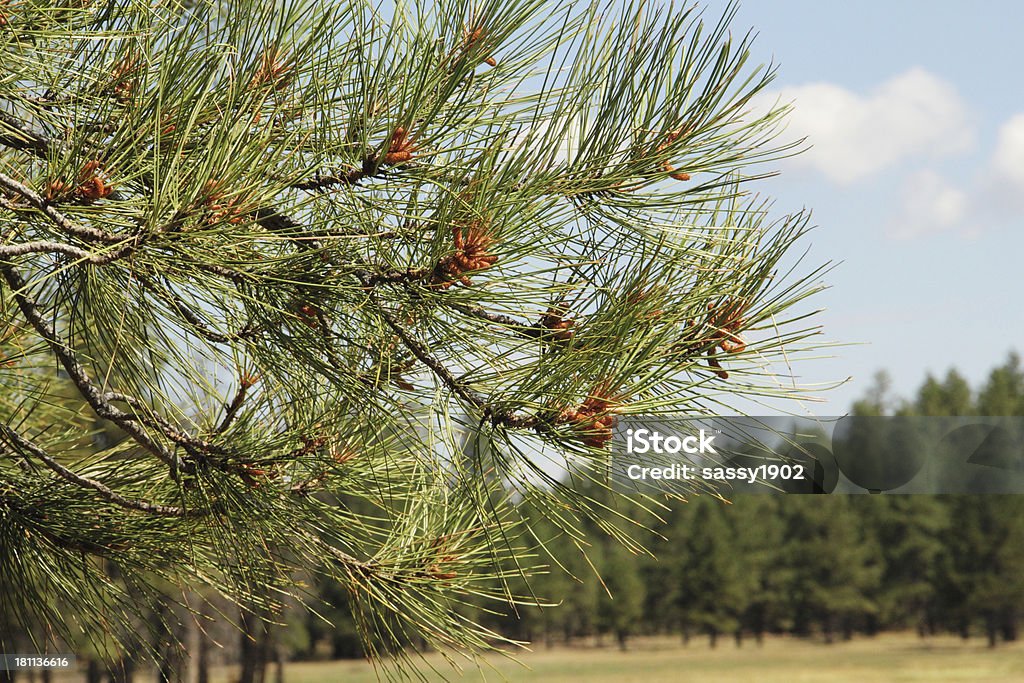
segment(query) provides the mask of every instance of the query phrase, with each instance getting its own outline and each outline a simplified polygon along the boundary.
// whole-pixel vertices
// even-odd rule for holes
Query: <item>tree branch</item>
[[[57,253],[65,255],[91,265],[106,265],[123,257],[135,249],[136,244],[133,240],[107,253],[97,254],[68,244],[52,241],[44,241],[40,240],[10,245],[0,246],[0,259],[7,259],[18,256],[37,253]]]
[[[389,327],[393,330],[410,352],[426,366],[454,393],[468,403],[479,409],[494,425],[501,425],[518,428],[534,428],[539,426],[542,420],[535,416],[523,416],[507,410],[499,410],[488,402],[479,394],[467,386],[449,370],[420,343],[407,332],[381,304],[371,292],[370,298]]]
[[[312,533],[305,530],[300,530],[299,535],[316,546],[325,550],[333,557],[347,567],[357,570],[364,576],[372,574],[376,572],[376,568],[372,563],[359,560],[355,557],[339,549],[317,537]]]
[[[101,395],[102,400],[106,402],[122,402],[127,404],[137,411],[145,411],[146,415],[141,415],[137,412],[128,416],[148,426],[158,429],[169,439],[182,446],[195,452],[200,452],[204,454],[215,454],[225,456],[235,455],[232,451],[216,444],[193,436],[177,428],[166,419],[151,409],[137,398],[117,392],[107,392]]]
[[[107,501],[124,508],[161,516],[178,517],[183,517],[189,514],[184,508],[151,503],[142,500],[125,498],[99,482],[80,475],[66,468],[52,458],[41,448],[25,438],[6,425],[0,424],[0,430],[13,445],[17,449],[28,452],[34,457],[42,461],[62,478],[81,487],[92,489],[97,492]]]
[[[25,199],[30,205],[44,214],[59,228],[67,233],[88,241],[96,241],[108,243],[117,243],[127,240],[136,240],[138,236],[128,236],[111,234],[97,228],[81,225],[72,221],[59,211],[46,199],[31,189],[16,180],[0,173],[0,186],[13,192]]]
[[[181,465],[179,458],[147,434],[143,425],[132,416],[111,405],[105,397],[93,383],[71,348],[59,336],[43,316],[34,300],[30,298],[26,291],[27,286],[21,275],[9,265],[4,264],[0,266],[0,272],[12,291],[15,301],[25,318],[50,347],[81,394],[99,417],[110,420],[131,436],[138,443],[170,467],[172,476],[177,479],[177,473]]]
[[[527,338],[541,340],[552,335],[552,331],[540,325],[525,323],[509,316],[494,313],[487,311],[481,307],[451,302],[444,302],[450,307],[467,315],[491,322],[511,329],[518,334]]]
[[[0,174],[0,185],[20,195],[49,217],[60,227],[71,234],[88,239],[110,242],[121,241],[122,237],[73,223],[50,205],[44,198],[17,181]],[[0,128],[4,125],[13,130],[13,134],[0,132],[0,144],[11,148],[29,152],[40,158],[46,158],[51,148],[51,140],[31,132],[24,123],[0,111]],[[298,227],[298,222],[274,208],[264,207],[256,210],[255,219],[258,224],[269,230],[280,232]],[[339,177],[329,176],[305,184],[293,185],[299,189],[310,189],[325,188],[337,183],[353,184],[363,177],[376,171],[375,159],[364,162],[364,170],[354,170],[346,176]],[[6,208],[16,208],[5,203]]]
[[[411,336],[378,301],[371,293],[370,298],[377,305],[378,311],[388,325],[396,334],[410,351],[426,366],[454,393],[468,403],[482,410],[486,408],[487,403],[478,393],[466,386],[456,377],[418,341]]]
[[[50,146],[50,142],[48,138],[32,132],[20,121],[10,115],[0,112],[0,144],[16,150],[26,151],[40,158],[47,158]],[[4,126],[14,131],[13,133],[1,131]]]
[[[308,191],[328,189],[332,187],[342,185],[347,186],[354,185],[364,178],[374,175],[375,169],[375,159],[371,158],[363,161],[361,168],[354,168],[343,174],[316,175],[312,180],[290,184],[291,188]]]
[[[541,340],[551,335],[551,330],[541,325],[526,323],[509,316],[492,313],[478,306],[472,306],[445,300],[444,304],[464,314],[504,326],[527,338]],[[429,269],[413,269],[383,272],[372,272],[365,269],[358,269],[352,272],[367,289],[382,284],[412,283],[422,280],[433,272]]]
[[[251,385],[250,381],[246,378],[242,378],[234,397],[230,403],[225,406],[225,414],[220,424],[216,427],[215,432],[219,434],[225,432],[230,426],[234,420],[244,401],[248,390]]]
[[[428,269],[420,268],[418,269],[413,269],[383,272],[373,272],[363,269],[358,269],[352,272],[360,281],[363,287],[367,288],[371,288],[381,284],[410,283],[421,280],[428,276],[432,271]]]
[[[253,336],[259,333],[259,329],[248,324],[240,331],[232,334],[224,334],[211,330],[194,311],[172,294],[157,286],[146,276],[137,272],[133,274],[143,287],[159,298],[172,308],[193,328],[195,332],[209,341],[216,343],[228,343]]]

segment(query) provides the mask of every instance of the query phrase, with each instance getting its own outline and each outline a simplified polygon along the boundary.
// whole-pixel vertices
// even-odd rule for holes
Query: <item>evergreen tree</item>
[[[1017,638],[1018,623],[1024,604],[1024,507],[1017,496],[979,495],[953,496],[949,502],[952,525],[944,537],[944,552],[937,582],[948,624],[967,638],[975,622],[981,620],[990,646],[995,646],[1000,639],[1013,640]],[[977,393],[977,413],[984,416],[1024,416],[1024,374],[1016,353],[1010,355],[1004,364],[994,369]],[[999,470],[982,472],[998,478]]]
[[[613,633],[621,650],[626,650],[628,638],[636,632],[642,615],[646,592],[645,586],[640,573],[637,558],[620,544],[610,544],[606,547],[601,568],[601,579],[607,591],[599,595],[598,616],[598,624],[600,631]]]
[[[785,594],[789,573],[785,559],[781,554],[785,545],[785,527],[784,510],[786,499],[776,496],[747,495],[738,497],[723,511],[730,524],[731,534],[728,543],[741,573],[739,590],[746,596],[740,629],[734,634],[738,645],[741,641],[743,629],[752,632],[760,644],[766,632],[780,632],[789,627]]]
[[[711,646],[716,647],[718,636],[736,632],[740,626],[740,617],[747,608],[746,574],[747,568],[735,556],[736,549],[731,542],[731,531],[721,508],[722,502],[716,499],[700,498],[691,503],[695,509],[685,536],[685,553],[679,576],[679,604],[684,627],[696,629],[707,634]]]
[[[921,633],[932,630],[928,622],[936,601],[935,589],[937,564],[943,550],[942,537],[947,531],[950,523],[947,509],[942,500],[933,496],[857,496],[851,503],[879,557],[882,571],[879,581],[869,596],[877,607],[877,613],[871,615],[870,630],[917,628]]]
[[[941,383],[929,374],[918,392],[914,406],[914,414],[926,416],[961,416],[974,414],[974,403],[971,390],[965,378],[954,369],[950,369]]]
[[[977,404],[978,414],[992,416],[1024,416],[1024,374],[1019,355],[1015,353],[1011,353],[1004,364],[994,369],[990,374],[986,384],[978,391]]]
[[[788,569],[789,583],[787,587],[794,631],[801,635],[809,635],[819,628],[828,643],[839,633],[845,638],[861,627],[867,618],[877,613],[878,607],[870,597],[877,592],[882,567],[880,559],[851,504],[848,497],[808,496],[786,500],[787,526],[785,548],[780,552]]]
[[[694,8],[492,0],[393,4],[388,12],[371,2],[58,0],[4,4],[0,34],[0,450],[0,562],[4,619],[31,633],[83,630],[98,637],[131,632],[144,613],[167,602],[162,586],[211,587],[241,607],[246,633],[257,633],[304,593],[295,572],[337,584],[368,653],[405,652],[406,643],[488,650],[503,639],[459,611],[469,599],[517,600],[505,587],[509,572],[529,573],[532,551],[514,502],[523,499],[575,534],[606,506],[556,480],[544,462],[572,460],[599,481],[617,414],[708,413],[731,394],[780,395],[775,359],[792,360],[815,332],[798,302],[817,289],[820,270],[794,271],[783,259],[807,229],[806,213],[771,219],[767,205],[746,192],[761,163],[791,152],[772,143],[782,109],[755,112],[751,101],[771,80],[774,69],[749,65],[749,37],[734,38],[727,15],[705,24]],[[127,438],[87,457],[68,446],[83,436],[55,399],[60,372],[75,386],[76,414],[113,423]],[[456,414],[487,441],[494,477],[465,464]],[[709,616],[708,628],[731,629],[742,605]]]
[[[1024,600],[1024,507],[1017,496],[973,495],[951,497],[949,502],[952,524],[943,537],[944,552],[941,558],[937,580],[941,608],[945,623],[965,638],[970,637],[973,627],[980,624],[983,628],[990,646],[995,646],[1000,638],[1014,641],[1017,637],[1017,625]]]
[[[652,556],[641,556],[637,558],[641,580],[645,588],[642,620],[646,631],[659,634],[676,633],[679,627],[679,589],[677,568],[684,560],[682,545],[682,536],[677,535],[678,528],[670,519],[676,515],[669,514],[670,521],[654,528],[665,537],[651,545]]]

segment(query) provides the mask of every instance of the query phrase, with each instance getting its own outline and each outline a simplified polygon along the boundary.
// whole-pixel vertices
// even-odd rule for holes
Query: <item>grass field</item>
[[[454,680],[467,682],[508,680],[553,683],[584,681],[588,683],[660,683],[693,681],[703,683],[850,683],[940,681],[959,681],[975,683],[1019,683],[1024,681],[1024,642],[989,650],[981,637],[965,642],[953,637],[936,637],[923,640],[912,634],[893,634],[828,645],[785,638],[769,638],[760,649],[751,641],[738,650],[729,640],[720,641],[718,649],[710,650],[705,639],[696,639],[686,648],[675,639],[644,639],[635,641],[628,653],[612,648],[560,648],[522,653],[519,657],[521,664],[493,657],[479,671],[472,662],[463,663],[464,674],[453,674],[439,655],[429,655],[426,660]],[[291,664],[286,667],[285,683],[369,683],[377,680],[371,665],[361,662]],[[446,680],[424,668],[429,680]],[[216,683],[230,680],[226,673]]]

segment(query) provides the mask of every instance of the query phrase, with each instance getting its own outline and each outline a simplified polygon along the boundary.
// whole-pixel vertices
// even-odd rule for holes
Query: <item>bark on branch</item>
[[[172,476],[176,478],[181,465],[179,458],[147,433],[144,425],[133,416],[113,406],[105,396],[93,383],[71,348],[56,332],[40,311],[35,301],[28,295],[26,282],[12,266],[0,264],[0,273],[12,291],[16,304],[30,324],[49,346],[82,396],[100,418],[111,420],[143,447],[170,467]]]
[[[126,498],[117,493],[98,481],[80,475],[65,467],[51,457],[41,448],[19,434],[8,426],[0,424],[0,431],[17,450],[28,453],[33,457],[39,460],[65,480],[81,487],[94,490],[104,499],[123,508],[160,516],[183,517],[189,514],[184,508],[151,503],[143,500]]]

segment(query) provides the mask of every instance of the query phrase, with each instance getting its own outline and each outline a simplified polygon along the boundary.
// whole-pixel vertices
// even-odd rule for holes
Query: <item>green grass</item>
[[[590,647],[545,649],[519,654],[521,665],[503,658],[491,657],[479,671],[474,663],[461,661],[465,673],[458,677],[437,653],[428,656],[425,660],[456,681],[533,681],[552,683],[583,681],[590,683],[651,683],[697,681],[701,683],[844,683],[964,681],[973,683],[1024,682],[1024,643],[1002,646],[990,651],[980,637],[966,642],[949,636],[921,639],[911,634],[893,634],[827,645],[788,638],[770,638],[760,648],[750,641],[738,650],[730,640],[721,640],[718,649],[710,650],[705,639],[696,639],[686,648],[676,639],[638,639],[626,653],[610,647],[601,649]],[[361,662],[301,663],[286,666],[285,683],[368,683],[378,680],[371,664]],[[429,681],[445,680],[423,667]],[[225,674],[217,683],[229,680]]]

